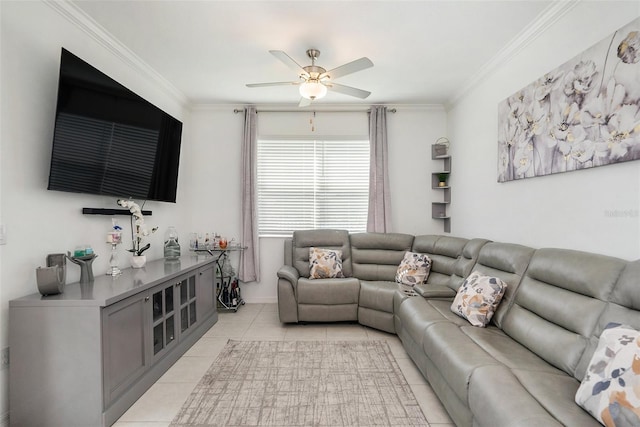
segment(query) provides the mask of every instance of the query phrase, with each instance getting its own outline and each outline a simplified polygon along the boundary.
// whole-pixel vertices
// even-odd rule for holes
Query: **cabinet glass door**
[[[153,308],[153,350],[155,356],[172,343],[176,337],[174,298],[174,288],[172,284],[157,291],[152,294]]]
[[[188,329],[197,321],[196,304],[196,276],[190,276],[182,281],[180,284],[180,308],[181,332],[185,332]]]

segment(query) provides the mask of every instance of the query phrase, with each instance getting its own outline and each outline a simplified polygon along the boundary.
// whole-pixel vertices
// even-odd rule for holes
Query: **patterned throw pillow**
[[[334,250],[311,247],[309,250],[310,274],[310,279],[339,278],[343,278],[344,276],[342,269],[342,250]]]
[[[431,266],[431,260],[427,255],[413,252],[405,252],[403,259],[399,265],[397,271],[395,278],[396,282],[412,286],[425,283],[430,272]]]
[[[593,355],[585,376],[575,396],[576,403],[585,409],[600,422],[607,426],[640,426],[640,332],[628,326],[615,323],[609,323],[601,334],[598,345]]]
[[[484,327],[489,323],[503,296],[506,290],[507,284],[498,278],[484,275],[474,270],[466,279],[460,287],[451,306],[451,311],[468,320],[473,326]]]

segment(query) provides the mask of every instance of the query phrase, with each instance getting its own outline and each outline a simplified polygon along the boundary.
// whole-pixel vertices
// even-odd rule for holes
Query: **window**
[[[259,232],[260,236],[275,236],[290,235],[295,230],[319,228],[333,228],[346,229],[352,232],[362,232],[366,230],[369,184],[369,140],[259,140],[257,150],[258,214]]]

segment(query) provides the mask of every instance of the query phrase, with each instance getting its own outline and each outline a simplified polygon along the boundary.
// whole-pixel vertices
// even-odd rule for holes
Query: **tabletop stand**
[[[230,263],[229,256],[229,252],[242,251],[247,247],[236,246],[238,247],[228,247],[224,249],[217,247],[214,248],[190,249],[196,253],[205,252],[216,258],[216,293],[219,311],[230,311],[237,312],[240,306],[246,303],[241,296],[241,291],[235,270],[229,264],[229,268],[224,269],[225,263]]]

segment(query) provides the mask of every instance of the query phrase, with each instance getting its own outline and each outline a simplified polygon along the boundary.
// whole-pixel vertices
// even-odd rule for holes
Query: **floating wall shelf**
[[[131,212],[127,209],[121,209],[99,208],[83,208],[82,213],[88,215],[121,215],[130,216]],[[144,216],[151,216],[153,211],[148,210],[141,211]]]
[[[451,201],[451,188],[448,181],[446,186],[439,186],[439,175],[443,173],[447,174],[449,180],[451,171],[451,156],[447,154],[443,155],[437,154],[436,148],[436,144],[432,144],[432,160],[443,160],[443,168],[441,171],[432,173],[431,184],[432,189],[442,191],[443,197],[443,202],[432,202],[432,218],[442,220],[443,222],[444,232],[449,233],[451,232],[451,218],[448,213],[448,208]]]

